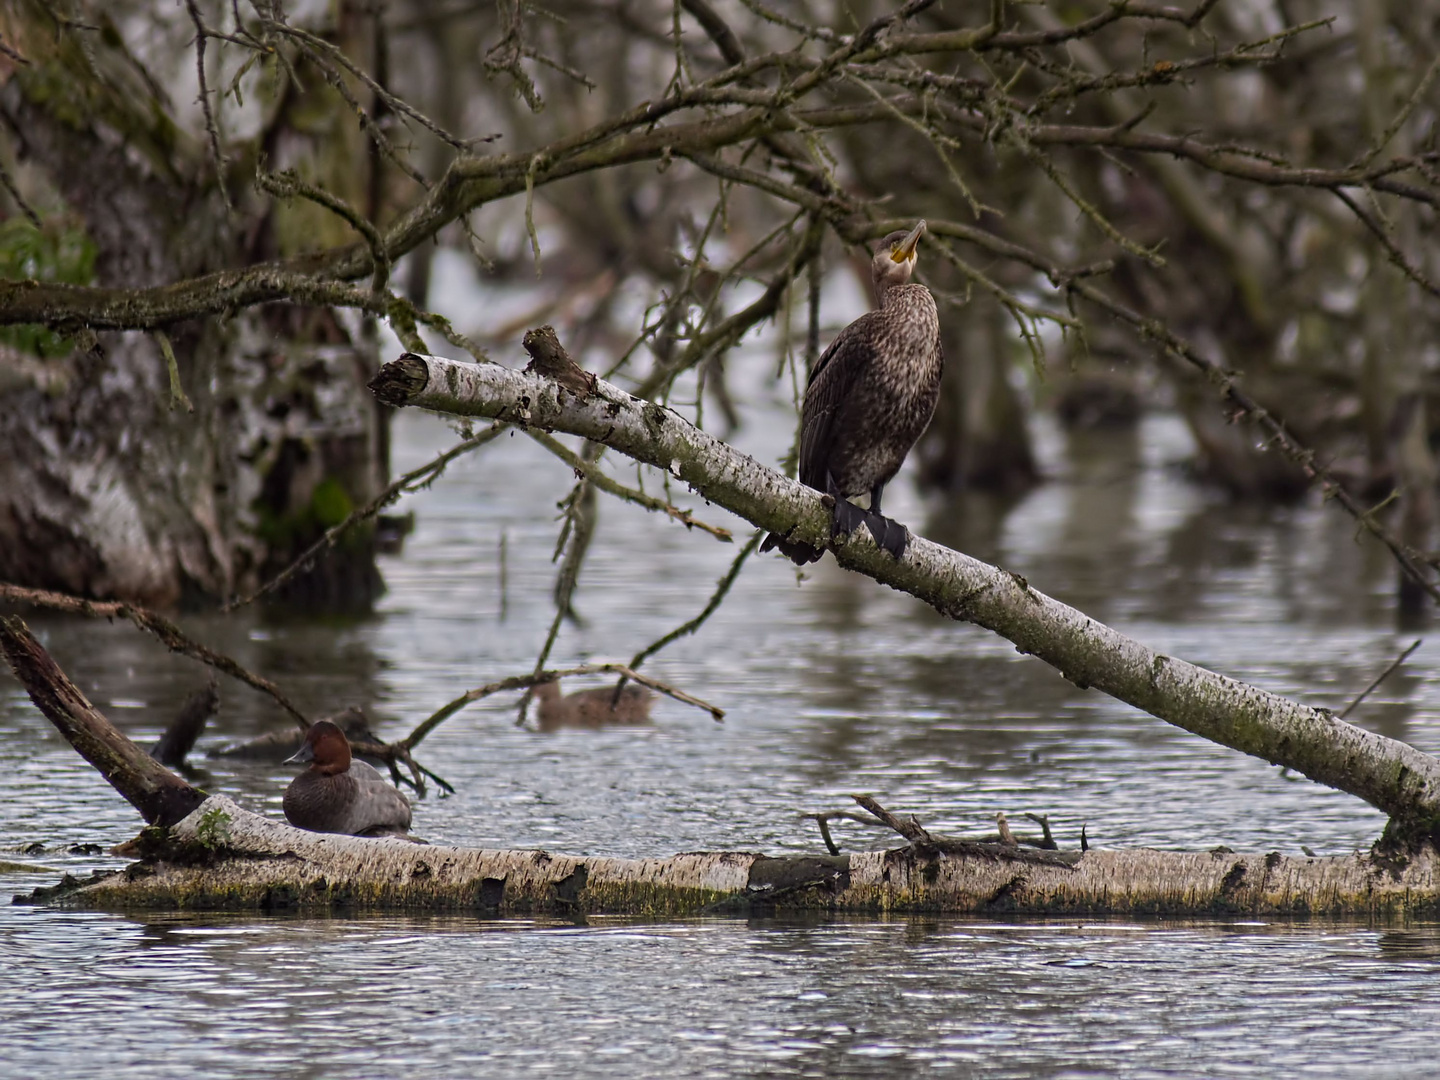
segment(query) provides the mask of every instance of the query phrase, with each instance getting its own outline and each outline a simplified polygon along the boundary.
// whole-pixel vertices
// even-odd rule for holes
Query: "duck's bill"
[[[308,742],[302,744],[300,748],[295,754],[288,758],[282,763],[287,764],[305,763],[313,760],[314,756],[314,751],[312,745]]]

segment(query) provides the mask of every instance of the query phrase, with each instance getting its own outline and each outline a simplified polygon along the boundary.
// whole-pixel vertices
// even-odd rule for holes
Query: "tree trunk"
[[[349,334],[329,313],[249,309],[229,319],[174,324],[167,336],[78,332],[71,355],[46,361],[53,378],[0,388],[0,579],[76,594],[165,606],[229,597],[290,558],[384,483],[380,418],[361,386],[376,362],[373,345]],[[30,61],[0,74],[0,108],[37,186],[50,186],[72,216],[50,214],[46,230],[70,228],[95,250],[94,281],[101,286],[154,287],[247,261],[247,242],[261,242],[274,226],[267,204],[244,197],[229,216],[203,146],[189,142],[118,35],[90,34],[83,50],[38,2],[22,2],[0,16],[0,33]],[[362,531],[329,574],[321,599],[368,600],[378,587],[368,533]],[[173,392],[163,341],[172,343],[178,384],[193,412]]]
[[[1353,794],[1390,815],[1394,837],[1414,843],[1440,836],[1440,761],[1411,747],[1338,720],[1327,710],[1311,708],[1152,650],[1033,589],[1023,578],[914,536],[900,562],[876,546],[865,529],[837,541],[830,538],[830,516],[819,493],[764,466],[696,428],[669,409],[633,397],[603,380],[584,397],[532,373],[408,354],[385,366],[371,385],[382,401],[464,416],[480,416],[577,435],[603,443],[639,461],[665,470],[705,498],[765,529],[832,550],[839,564],[925,601],[942,614],[991,629],[1052,666],[1078,687],[1093,687],[1205,738],[1297,771],[1321,783]]]

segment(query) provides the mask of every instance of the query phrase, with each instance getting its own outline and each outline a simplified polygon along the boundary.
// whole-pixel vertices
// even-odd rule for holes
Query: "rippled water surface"
[[[140,918],[11,907],[0,909],[0,1073],[17,1076],[842,1075],[1135,1076],[1430,1075],[1440,995],[1440,936],[1428,927],[910,922],[595,924],[578,927],[473,920]],[[819,840],[803,812],[845,807],[848,792],[865,791],[945,832],[984,831],[996,813],[1047,812],[1063,845],[1075,844],[1082,822],[1095,845],[1341,852],[1369,844],[1384,820],[1365,805],[1202,741],[1092,691],[1080,691],[1003,641],[822,562],[801,582],[788,562],[757,558],[705,629],[649,662],[653,674],[727,709],[726,723],[665,699],[651,728],[544,735],[516,726],[514,697],[488,700],[453,717],[420,747],[420,760],[455,784],[456,795],[418,804],[414,829],[430,841],[631,856],[701,849],[817,851]],[[1040,437],[1052,481],[1009,508],[979,499],[924,503],[901,478],[886,508],[924,533],[994,561],[1154,647],[1317,705],[1340,708],[1413,638],[1394,631],[1390,565],[1332,509],[1235,509],[1188,482],[1174,465],[1188,450],[1179,424],[1159,416],[1133,434]],[[461,692],[532,665],[549,624],[556,505],[573,480],[565,467],[517,434],[456,465],[412,503],[418,529],[384,570],[390,589],[375,618],[349,623],[186,618],[187,630],[275,681],[313,714],[361,703],[392,738]],[[7,675],[0,679],[0,888],[12,893],[118,861],[103,852],[136,832],[139,817],[65,744]],[[576,605],[585,622],[561,633],[555,663],[622,658],[701,611],[736,549],[637,508],[607,501]],[[153,740],[202,673],[128,627],[27,614],[27,621],[96,704],[137,740]],[[202,784],[276,816],[287,770],[204,758],[203,752],[286,723],[267,699],[227,682],[222,710],[201,744]],[[1362,724],[1437,752],[1436,651],[1427,644],[1354,715]],[[436,419],[402,415],[396,428],[396,470],[419,464],[456,437]],[[738,439],[763,461],[783,453],[790,422],[776,409]],[[842,844],[881,847],[888,840],[841,823]],[[743,524],[699,503],[696,514],[740,531]]]

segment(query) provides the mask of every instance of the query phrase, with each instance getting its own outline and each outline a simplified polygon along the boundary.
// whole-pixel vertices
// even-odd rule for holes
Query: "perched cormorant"
[[[930,421],[938,399],[943,359],[936,302],[926,287],[909,281],[916,262],[918,241],[927,227],[922,219],[910,232],[896,231],[879,242],[872,260],[872,275],[878,306],[843,329],[817,361],[809,376],[803,405],[799,457],[800,482],[835,498],[833,534],[850,534],[863,522],[879,544],[899,560],[909,542],[906,528],[881,514],[881,495]],[[761,549],[778,548],[798,565],[819,560],[824,550],[772,532]],[[850,500],[869,495],[869,509],[861,509]]]

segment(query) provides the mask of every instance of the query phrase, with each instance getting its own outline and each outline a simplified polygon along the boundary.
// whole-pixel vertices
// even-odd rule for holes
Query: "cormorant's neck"
[[[883,279],[876,283],[877,307],[884,310],[898,295],[900,290],[912,282],[888,281]]]

